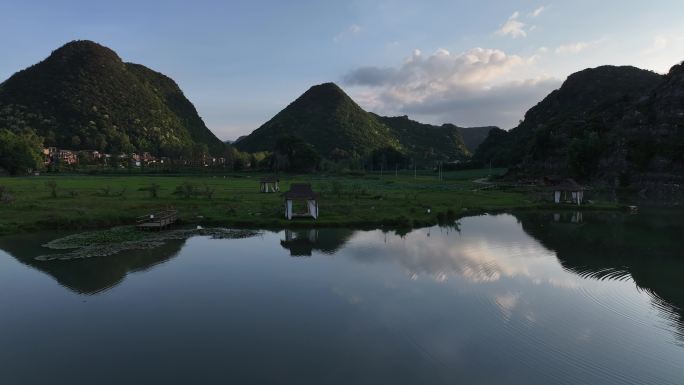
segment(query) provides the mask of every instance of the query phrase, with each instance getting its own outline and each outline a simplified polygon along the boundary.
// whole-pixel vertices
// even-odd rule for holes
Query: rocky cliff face
[[[613,153],[606,157],[601,167],[608,168],[612,162],[628,172],[612,176],[621,178],[622,184],[631,184],[644,188],[649,194],[664,198],[675,195],[681,195],[681,188],[684,184],[684,66],[680,64],[673,67],[657,86],[646,96],[633,105],[624,107],[623,118],[615,124],[614,129],[622,135]]]
[[[564,175],[600,184],[653,188],[655,184],[680,183],[684,175],[684,68],[678,64],[665,76],[632,67],[616,67],[606,66],[582,71],[570,76],[563,85],[526,113],[524,121],[510,132],[492,132],[475,155],[476,159],[486,162],[492,160],[496,163],[516,167],[519,173],[534,175]]]

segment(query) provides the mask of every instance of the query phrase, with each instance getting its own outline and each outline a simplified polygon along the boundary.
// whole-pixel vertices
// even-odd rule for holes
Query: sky
[[[339,85],[365,109],[384,115],[406,115],[415,120],[434,124],[451,123],[463,126],[497,125],[505,129],[514,127],[527,110],[560,85],[570,73],[601,65],[631,65],[662,73],[684,59],[684,1],[591,0],[483,1],[449,0],[336,0],[167,1],[123,0],[114,1],[78,0],[64,1],[0,0],[0,81],[48,56],[51,51],[72,40],[89,39],[115,50],[124,61],[142,64],[173,78],[195,106],[209,128],[221,139],[234,139],[259,127],[310,87],[331,80]]]

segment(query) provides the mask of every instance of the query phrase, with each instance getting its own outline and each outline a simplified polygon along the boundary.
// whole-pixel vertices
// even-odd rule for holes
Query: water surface
[[[72,261],[37,262],[34,257],[47,252],[39,245],[60,235],[49,233],[0,238],[0,374],[1,384],[226,384],[490,384],[682,384],[684,380],[684,254],[680,246],[684,216],[678,213],[619,214],[530,212],[508,215],[470,217],[450,227],[434,227],[407,232],[334,229],[269,232],[245,239],[221,240],[202,237],[170,242],[158,249],[129,252],[115,256]]]

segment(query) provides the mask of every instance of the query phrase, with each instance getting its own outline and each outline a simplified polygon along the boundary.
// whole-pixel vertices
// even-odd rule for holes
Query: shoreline
[[[415,177],[411,174],[380,177],[376,175],[353,176],[301,175],[282,175],[280,193],[259,193],[258,177],[263,174],[245,174],[238,177],[159,177],[134,176],[112,177],[84,176],[0,178],[0,184],[11,198],[0,203],[0,236],[48,230],[95,230],[135,224],[138,217],[169,208],[178,211],[178,226],[218,226],[249,229],[260,228],[308,228],[336,227],[375,228],[391,227],[412,228],[429,226],[456,220],[465,216],[521,210],[623,210],[626,206],[620,204],[598,201],[579,206],[568,204],[555,204],[543,199],[547,194],[543,191],[503,188],[481,190],[477,180],[489,174],[489,170],[469,170],[447,173],[443,181],[429,175]],[[309,183],[319,195],[320,215],[318,219],[285,219],[282,194],[293,183]]]
[[[496,215],[507,213],[512,215],[528,212],[544,212],[558,214],[564,211],[572,213],[585,212],[615,212],[615,209],[593,208],[589,210],[578,210],[568,206],[561,210],[555,207],[553,209],[525,208],[516,210],[474,211],[464,212],[456,217],[450,217],[435,222],[415,224],[411,227],[388,225],[371,225],[367,223],[360,225],[344,223],[318,223],[310,221],[299,221],[296,226],[229,226],[222,223],[206,223],[202,225],[179,224],[159,231],[142,231],[134,225],[126,225],[92,229],[83,229],[69,233],[66,228],[63,235],[49,240],[40,246],[50,251],[33,258],[37,261],[66,261],[111,256],[133,250],[149,250],[161,247],[172,241],[184,240],[198,236],[208,236],[214,239],[231,239],[252,237],[268,232],[293,231],[319,229],[348,229],[368,231],[379,230],[384,232],[393,231],[398,234],[404,234],[418,229],[436,226],[443,228],[452,228],[460,232],[460,219],[485,215]]]
[[[426,218],[413,219],[404,217],[388,218],[373,220],[363,220],[333,221],[319,218],[318,220],[300,218],[291,220],[271,218],[261,218],[253,221],[239,220],[227,220],[199,218],[195,221],[180,219],[173,225],[160,232],[171,231],[196,226],[201,226],[207,228],[226,228],[240,230],[271,230],[325,228],[352,228],[362,230],[385,229],[415,229],[441,225],[448,225],[463,218],[481,215],[495,215],[517,211],[596,212],[600,211],[611,212],[626,212],[629,208],[625,205],[603,204],[599,206],[539,205],[501,208],[497,209],[469,209],[451,216],[444,212],[435,213],[431,218]],[[86,223],[73,221],[69,219],[37,222],[4,231],[0,230],[0,237],[44,231],[103,231],[122,226],[134,226],[135,218],[129,220],[113,221],[94,220]]]

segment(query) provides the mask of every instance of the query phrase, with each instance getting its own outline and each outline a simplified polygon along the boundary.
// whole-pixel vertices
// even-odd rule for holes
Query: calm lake
[[[620,213],[531,212],[463,218],[455,226],[420,229],[408,232],[331,229],[267,232],[243,239],[194,238],[170,242],[159,248],[75,261],[38,261],[33,258],[47,252],[40,245],[60,235],[47,233],[0,238],[0,383],[4,385],[55,384],[579,384],[684,384],[684,217],[683,212],[659,211],[632,215]]]

